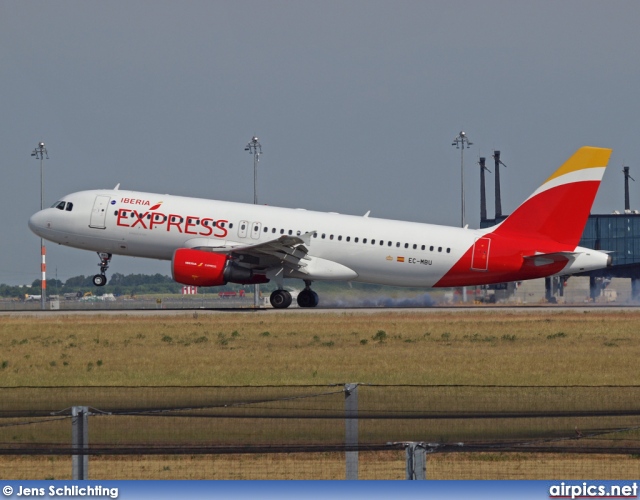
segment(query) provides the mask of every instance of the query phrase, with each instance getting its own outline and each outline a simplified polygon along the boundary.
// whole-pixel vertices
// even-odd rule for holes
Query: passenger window
[[[340,234],[338,237],[338,241],[342,241],[342,237]]]
[[[268,229],[266,226],[264,229],[265,234],[266,233],[268,233]]]
[[[396,244],[396,248],[397,246],[399,249],[400,245],[400,242],[397,242]]]
[[[421,251],[422,249],[423,251],[426,249],[425,245],[422,245],[421,247]]]
[[[406,250],[409,246],[408,242],[407,244],[406,242],[404,247]]]
[[[380,240],[380,246],[383,246],[384,244],[384,240]]]
[[[229,223],[229,228],[233,228],[233,223]]]
[[[442,252],[442,247],[438,247],[438,252]]]
[[[289,230],[288,233],[288,235],[292,235],[292,230]]]
[[[450,253],[450,250],[452,249],[448,248],[446,249],[446,253]]]
[[[325,239],[326,235],[324,232],[321,237],[323,239]]]
[[[281,229],[280,232],[280,234],[284,234],[284,229]]]
[[[359,239],[358,237],[355,237],[354,240],[355,243],[358,243]]]
[[[430,251],[434,251],[434,246],[430,246]]]
[[[363,238],[362,242],[364,243],[362,244],[366,244],[367,242],[367,238]]]
[[[331,235],[330,236],[330,240],[333,240],[334,236],[333,234]]]
[[[414,244],[413,247],[414,250],[418,249],[417,248],[417,244]]]
[[[246,224],[242,224],[240,228],[241,230],[245,230],[246,228]]]
[[[314,238],[317,238],[318,236],[317,232],[316,234],[315,232],[313,235]]]
[[[347,242],[350,242],[350,236],[347,236],[346,239]]]
[[[392,242],[390,240],[388,243],[389,248],[390,247],[392,246]]]
[[[372,245],[376,244],[375,243],[375,239],[372,239],[371,242]]]
[[[274,233],[276,233],[276,228],[272,228],[272,233],[276,234]]]

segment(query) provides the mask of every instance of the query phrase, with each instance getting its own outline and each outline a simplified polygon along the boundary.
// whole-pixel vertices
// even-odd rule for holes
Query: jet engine
[[[229,282],[243,284],[255,284],[266,283],[270,281],[263,275],[254,273],[253,270],[241,267],[235,264],[228,255],[192,249],[182,248],[176,250],[173,255],[171,268],[174,281],[187,285],[204,286],[221,286]]]

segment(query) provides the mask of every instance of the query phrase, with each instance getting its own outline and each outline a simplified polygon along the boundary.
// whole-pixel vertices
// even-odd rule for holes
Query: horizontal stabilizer
[[[564,252],[542,253],[537,253],[534,255],[524,256],[524,259],[532,263],[536,266],[542,266],[560,262],[567,262],[575,258],[578,254],[575,252]]]

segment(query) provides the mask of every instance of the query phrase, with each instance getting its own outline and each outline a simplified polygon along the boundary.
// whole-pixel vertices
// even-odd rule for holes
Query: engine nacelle
[[[240,267],[234,264],[228,255],[192,249],[182,248],[176,250],[173,255],[171,268],[174,281],[187,285],[204,286],[222,286],[229,282],[244,284],[257,284],[269,282],[265,275],[256,274],[250,269]]]

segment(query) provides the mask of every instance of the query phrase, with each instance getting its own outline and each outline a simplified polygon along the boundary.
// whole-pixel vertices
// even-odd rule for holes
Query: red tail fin
[[[578,245],[599,186],[611,153],[611,149],[591,147],[582,147],[571,157],[538,189],[491,233],[498,235],[517,234],[537,239],[548,239],[570,247]]]

